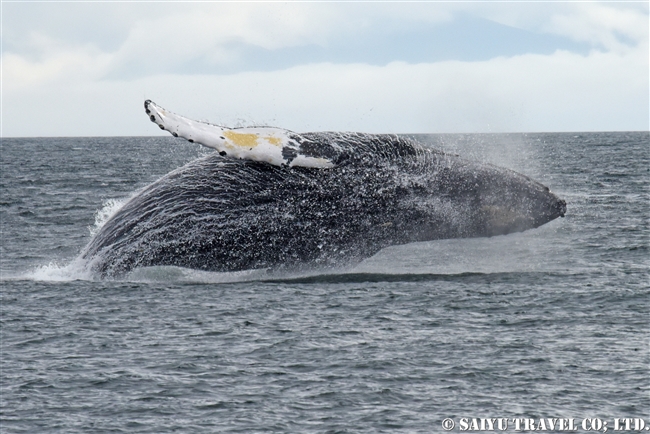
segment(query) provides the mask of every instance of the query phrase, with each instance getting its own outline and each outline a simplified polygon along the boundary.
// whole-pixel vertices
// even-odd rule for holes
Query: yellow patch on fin
[[[254,134],[239,133],[232,131],[226,131],[222,133],[226,137],[236,145],[243,147],[248,147],[250,148],[258,146],[258,135]]]
[[[282,139],[277,137],[272,136],[268,136],[264,138],[271,144],[277,146],[281,146],[282,144]]]

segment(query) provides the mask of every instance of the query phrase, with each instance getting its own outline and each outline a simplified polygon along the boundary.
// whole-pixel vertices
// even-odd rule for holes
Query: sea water
[[[96,281],[74,259],[105,221],[140,188],[210,150],[171,137],[47,138],[1,139],[1,283],[0,432],[93,432],[443,432],[443,419],[452,419],[456,433],[472,418],[508,418],[512,432],[515,420],[549,418],[574,419],[579,432],[585,419],[607,421],[611,431],[615,418],[639,418],[650,424],[649,206],[650,142],[649,132],[452,135],[418,135],[417,140],[448,152],[514,169],[543,183],[567,202],[567,215],[537,229],[518,234],[481,239],[445,240],[391,247],[356,266],[343,270],[270,277],[265,272],[209,273],[171,267],[138,269],[121,281]]]

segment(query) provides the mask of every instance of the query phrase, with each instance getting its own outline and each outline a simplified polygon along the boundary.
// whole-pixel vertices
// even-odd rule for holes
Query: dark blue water
[[[169,138],[47,138],[2,140],[1,196],[1,287],[0,432],[442,432],[442,419],[468,417],[599,418],[612,424],[614,418],[643,418],[650,423],[649,215],[650,139],[648,132],[604,133],[418,136],[420,140],[448,151],[512,168],[541,181],[568,202],[568,215],[530,232],[486,239],[436,241],[389,248],[354,268],[332,272],[268,277],[265,273],[208,273],[167,267],[137,270],[122,281],[98,281],[85,274],[73,261],[95,230],[133,192],[205,152],[197,146]]]

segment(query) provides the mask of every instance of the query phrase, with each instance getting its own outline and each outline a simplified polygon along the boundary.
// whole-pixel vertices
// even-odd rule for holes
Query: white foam
[[[248,270],[232,272],[213,272],[173,266],[155,266],[149,267],[138,268],[125,275],[124,280],[128,281],[149,283],[162,282],[206,283],[231,283],[238,282],[262,280],[269,277],[265,269]]]
[[[39,266],[34,269],[16,277],[14,278],[38,281],[65,282],[79,280],[93,280],[92,274],[86,266],[86,262],[78,258],[67,264],[61,264],[53,261],[46,265]]]
[[[78,257],[67,262],[52,261],[45,265],[41,265],[31,270],[19,274],[7,276],[3,274],[2,278],[12,280],[28,280],[41,281],[62,282],[80,280],[94,280],[95,278],[90,270],[90,264],[85,260]],[[122,207],[132,196],[125,198],[104,200],[101,208],[96,211],[94,215],[95,219],[94,225],[88,227],[91,237],[96,235],[108,220],[119,211]]]
[[[109,199],[103,201],[102,208],[96,211],[94,216],[95,220],[94,225],[88,227],[91,236],[95,236],[107,221],[121,209],[122,207],[130,198],[123,198],[121,199]]]

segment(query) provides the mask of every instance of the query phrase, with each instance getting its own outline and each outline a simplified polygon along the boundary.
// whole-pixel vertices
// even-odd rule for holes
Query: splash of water
[[[32,270],[28,271],[23,274],[11,277],[9,278],[43,281],[62,282],[80,280],[94,280],[95,278],[91,272],[88,262],[78,257],[67,263],[52,261],[45,265],[41,265]],[[119,211],[122,207],[132,196],[125,198],[104,200],[101,208],[96,211],[94,215],[94,225],[88,227],[91,237],[95,236],[108,220]]]
[[[266,269],[259,269],[230,272],[215,272],[205,271],[173,266],[155,266],[149,267],[137,268],[129,273],[124,278],[125,281],[150,283],[163,282],[204,283],[230,283],[265,280],[269,278]]]
[[[96,211],[94,216],[95,220],[94,225],[88,227],[90,235],[94,237],[109,219],[119,211],[122,207],[130,198],[115,199],[104,200],[102,204],[102,208]]]
[[[53,261],[46,265],[39,266],[19,277],[25,279],[39,281],[64,282],[79,280],[93,280],[92,274],[86,266],[86,262],[78,258],[67,264],[63,264]]]

